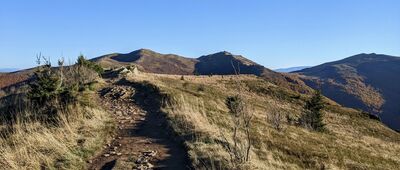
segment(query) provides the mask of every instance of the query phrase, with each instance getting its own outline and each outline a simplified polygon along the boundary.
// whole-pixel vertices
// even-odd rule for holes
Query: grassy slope
[[[109,138],[114,131],[115,127],[114,121],[108,113],[102,110],[97,109],[97,104],[90,107],[86,107],[78,106],[70,108],[61,113],[60,122],[60,126],[54,126],[35,120],[17,121],[12,127],[3,123],[1,126],[0,147],[0,169],[39,169],[43,168],[48,169],[85,169],[88,159],[99,151]],[[97,97],[94,91],[88,91],[87,95],[93,97]],[[27,114],[34,114],[34,110],[29,110]],[[3,110],[0,110],[0,115],[4,115]]]
[[[86,160],[90,158],[96,151],[101,149],[108,135],[112,129],[112,121],[107,113],[103,111],[94,109],[83,109],[84,114],[91,114],[90,118],[82,116],[78,120],[74,120],[63,118],[61,127],[49,127],[38,122],[20,123],[14,126],[14,131],[6,138],[0,138],[0,167],[8,169],[39,169],[42,167],[48,169],[84,169],[86,165]]]
[[[254,125],[251,131],[254,142],[254,148],[252,149],[250,167],[261,169],[302,169],[306,168],[317,169],[321,168],[358,169],[396,169],[400,164],[400,135],[386,127],[381,123],[371,119],[357,111],[332,104],[325,109],[325,121],[329,132],[323,133],[311,132],[305,129],[285,123],[285,129],[281,132],[274,129],[267,119],[273,111],[280,111],[295,117],[299,117],[306,96],[282,89],[253,76],[242,76],[238,77],[228,76],[215,76],[211,77],[205,76],[185,76],[184,80],[180,80],[180,76],[144,74],[129,79],[133,81],[140,82],[145,80],[158,86],[165,93],[169,95],[173,102],[163,108],[173,128],[185,141],[188,147],[189,153],[195,167],[202,168],[206,165],[216,168],[229,168],[228,155],[221,142],[221,132],[229,137],[232,127],[225,102],[226,97],[233,95],[237,92],[234,87],[233,79],[240,79],[242,86],[246,89],[243,93],[255,116]]]

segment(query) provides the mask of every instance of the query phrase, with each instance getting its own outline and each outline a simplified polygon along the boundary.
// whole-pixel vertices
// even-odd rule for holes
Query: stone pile
[[[134,93],[135,93],[135,89],[132,87],[127,87],[115,86],[117,87],[110,88],[106,94],[104,94],[104,97],[109,99],[116,100],[126,100],[131,101]]]
[[[135,162],[137,166],[134,168],[140,170],[145,170],[152,169],[154,166],[150,163],[149,162],[152,158],[156,156],[157,152],[158,151],[143,151],[139,157],[136,161],[137,162]]]

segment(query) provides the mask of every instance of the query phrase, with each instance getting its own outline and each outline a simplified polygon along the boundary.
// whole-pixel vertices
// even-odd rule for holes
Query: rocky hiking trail
[[[159,105],[153,96],[149,96],[146,92],[139,88],[134,88],[132,84],[122,83],[113,83],[99,92],[100,98],[100,104],[113,115],[117,123],[117,130],[116,135],[111,142],[104,146],[101,153],[89,161],[89,170],[96,170],[121,169],[171,169],[175,170],[186,169],[191,169],[189,165],[186,151],[180,143],[172,139],[171,135],[167,132],[165,124],[165,118],[159,110]]]

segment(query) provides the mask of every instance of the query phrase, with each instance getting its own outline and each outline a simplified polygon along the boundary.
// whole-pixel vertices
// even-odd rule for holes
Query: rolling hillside
[[[281,68],[273,70],[277,72],[288,73],[301,70],[312,67],[310,66],[300,66],[296,67],[282,68]]]
[[[118,67],[126,65],[135,64],[142,71],[154,73],[173,74],[194,74],[194,66],[197,60],[184,57],[172,54],[161,54],[150,50],[144,49],[140,49],[127,54],[121,54],[117,53],[100,56],[91,60],[100,63],[103,67],[110,68]]]
[[[118,68],[122,66],[134,65],[138,67],[140,71],[150,73],[181,75],[228,75],[235,74],[235,71],[244,74],[251,74],[256,75],[279,86],[302,93],[309,93],[312,88],[317,89],[321,88],[324,95],[346,107],[358,108],[380,116],[383,122],[394,129],[400,129],[400,124],[395,122],[400,122],[400,106],[397,102],[400,98],[398,75],[399,75],[399,58],[385,55],[369,54],[360,54],[338,61],[328,63],[298,71],[294,73],[278,73],[264,67],[240,55],[235,55],[225,51],[199,57],[200,58],[190,58],[172,54],[162,54],[146,49],[140,49],[127,54],[122,54],[116,53],[105,55],[92,59],[92,61],[96,62],[106,68]],[[0,88],[4,88],[13,84],[21,82],[29,78],[29,70],[18,72],[0,74]],[[232,65],[237,69],[235,70]]]
[[[0,73],[5,73],[14,72],[20,69],[14,68],[0,68]]]
[[[33,70],[27,69],[29,70],[17,71],[19,72],[5,73],[0,73],[0,89],[13,85],[24,82],[24,81],[28,80],[31,75],[33,74],[32,71]]]
[[[241,74],[251,74],[263,77],[265,79],[273,82],[278,85],[304,93],[311,91],[304,83],[295,76],[275,72],[240,55],[235,55],[225,51],[199,57],[200,58],[188,58],[173,54],[162,54],[146,49],[140,49],[127,54],[121,54],[117,53],[101,56],[91,60],[107,68],[113,68],[130,65],[136,65],[140,71],[151,73],[186,75],[231,75],[237,72]]]
[[[296,72],[301,75],[301,79],[305,81],[307,85],[317,89],[320,88],[324,95],[347,107],[359,108],[365,111],[379,115],[383,122],[394,129],[400,129],[400,75],[400,58],[392,56],[377,54],[371,53],[373,54],[361,54],[349,57],[339,61],[331,62]]]
[[[147,94],[153,97],[148,97],[143,100],[158,100],[167,101],[166,104],[160,105],[170,127],[185,144],[193,166],[197,169],[232,169],[229,160],[229,147],[235,144],[230,140],[226,141],[224,137],[230,138],[235,126],[231,119],[226,101],[228,97],[238,93],[237,88],[241,89],[241,93],[254,116],[252,122],[251,135],[254,145],[251,149],[250,158],[244,169],[392,169],[400,166],[400,161],[398,156],[400,135],[362,112],[332,104],[327,106],[324,110],[324,121],[329,132],[321,133],[310,131],[291,123],[286,117],[299,117],[302,113],[303,104],[310,96],[305,95],[277,86],[258,77],[249,75],[233,76],[184,76],[184,80],[178,75],[139,73],[126,79],[134,86],[147,87]],[[280,119],[284,130],[277,130],[271,118],[278,114],[282,114],[284,118]],[[244,130],[240,130],[240,138],[245,142]],[[155,99],[153,93],[158,93],[160,97]]]
[[[394,131],[364,112],[340,106],[324,96],[320,99],[324,104],[321,121],[325,126],[325,131],[316,131],[306,126],[302,119],[307,111],[306,105],[311,99],[311,95],[290,87],[302,88],[301,81],[296,75],[276,73],[242,57],[223,52],[191,59],[169,54],[168,56],[148,51],[137,51],[123,56],[115,55],[93,59],[101,64],[109,64],[115,68],[106,71],[102,77],[83,74],[79,77],[71,76],[66,78],[85,81],[91,77],[91,82],[83,84],[83,88],[71,88],[78,90],[76,94],[77,108],[58,113],[62,123],[55,127],[40,123],[35,120],[2,126],[18,130],[0,137],[0,165],[9,169],[38,169],[42,167],[50,169],[106,169],[161,168],[182,169],[189,167],[195,169],[384,169],[391,170],[400,166],[400,134]],[[0,101],[7,108],[15,108],[19,103],[9,99],[10,96],[21,97],[27,101],[25,97],[22,87],[10,86],[18,90],[6,90]],[[241,120],[238,124],[230,102],[234,96],[239,96],[243,112],[249,116],[249,126],[245,126]],[[241,162],[231,158],[233,154],[243,154],[246,141],[250,141],[247,160]],[[236,63],[244,75],[225,75],[233,74],[234,70],[227,69],[232,63]],[[380,91],[367,86],[368,94]],[[362,79],[355,73],[347,75],[357,80]],[[169,74],[161,74],[151,73],[162,70]],[[126,66],[137,65],[141,71]],[[34,110],[29,108],[27,115],[32,115]],[[176,70],[179,65],[186,65],[182,69]],[[302,74],[302,79],[311,78]],[[74,69],[83,69],[79,65]],[[171,75],[180,73],[188,75]],[[10,114],[6,111],[3,116]],[[175,60],[181,61],[178,65]]]

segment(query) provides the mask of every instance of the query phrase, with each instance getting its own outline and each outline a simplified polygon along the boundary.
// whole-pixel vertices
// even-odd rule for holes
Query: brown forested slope
[[[310,86],[314,88],[321,88],[324,95],[347,107],[359,108],[366,111],[379,115],[383,122],[389,126],[396,129],[400,129],[400,71],[400,58],[392,56],[376,54],[360,54],[341,60],[324,64],[296,72],[301,75],[302,79]]]

